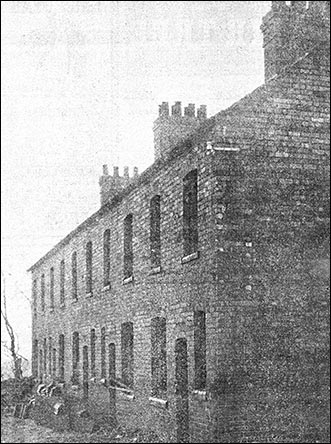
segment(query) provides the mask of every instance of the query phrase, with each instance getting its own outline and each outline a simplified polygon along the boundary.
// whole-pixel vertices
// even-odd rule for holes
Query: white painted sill
[[[111,285],[109,283],[107,286],[106,284],[103,288],[103,291],[106,292],[110,290],[111,289]]]
[[[200,256],[199,250],[195,252],[190,254],[186,256],[182,257],[181,262],[183,264],[190,262],[194,260],[197,260]]]
[[[157,266],[159,267],[153,267],[151,270],[150,274],[153,275],[158,274],[162,272],[161,266]]]
[[[196,399],[200,400],[201,401],[206,401],[207,399],[207,394],[206,390],[193,390],[192,392],[192,396]]]
[[[88,292],[90,293],[86,293],[86,298],[91,298],[93,296],[93,292]]]
[[[168,400],[162,399],[161,398],[149,397],[149,404],[154,406],[157,407],[165,409],[169,408],[168,407]]]
[[[123,279],[123,285],[129,284],[129,283],[133,282],[133,275],[132,275],[128,277]]]

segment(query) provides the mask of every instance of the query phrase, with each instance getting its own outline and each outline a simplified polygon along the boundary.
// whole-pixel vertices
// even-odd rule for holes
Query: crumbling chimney
[[[102,206],[109,202],[125,188],[138,178],[138,168],[134,167],[133,177],[129,177],[129,168],[124,166],[124,172],[123,176],[119,176],[119,167],[113,167],[113,176],[109,175],[107,165],[103,165],[103,174],[99,180],[100,189],[101,205]]]
[[[264,51],[265,79],[266,81],[278,74],[285,68],[293,64],[311,50],[317,51],[324,50],[329,45],[330,21],[329,1],[292,1],[289,6],[286,1],[272,1],[272,8],[264,18],[261,28],[264,40]]]
[[[182,115],[182,107],[181,102],[175,102],[175,104],[171,106],[171,115],[169,115],[169,107],[168,102],[163,102],[159,107],[159,116],[154,123],[154,145],[155,159],[166,157],[171,150],[195,131],[201,122],[207,118],[207,112],[205,104],[200,106],[196,115],[195,108],[195,104],[191,103],[186,107],[184,109],[184,115]]]

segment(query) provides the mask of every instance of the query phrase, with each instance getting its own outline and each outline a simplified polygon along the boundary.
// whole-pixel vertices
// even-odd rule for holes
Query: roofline
[[[27,272],[31,272],[40,265],[47,259],[53,255],[62,247],[68,243],[75,235],[94,222],[98,217],[102,217],[123,200],[123,198],[129,194],[133,190],[145,183],[147,183],[151,180],[153,175],[166,164],[170,164],[174,160],[186,153],[191,151],[194,146],[193,143],[193,135],[191,135],[174,147],[164,159],[158,159],[144,171],[141,174],[135,182],[129,185],[120,192],[110,201],[106,203],[98,210],[86,219],[74,229],[28,269]],[[201,123],[196,131],[210,129],[208,128],[214,124],[214,115]]]
[[[27,272],[31,272],[43,263],[47,259],[56,253],[61,247],[65,245],[78,233],[88,226],[98,218],[103,216],[119,203],[133,190],[142,184],[150,181],[153,174],[166,164],[170,163],[184,154],[191,151],[194,146],[201,141],[206,132],[210,130],[219,117],[223,117],[226,113],[234,111],[242,102],[249,99],[255,94],[267,87],[271,83],[276,81],[286,76],[291,68],[301,61],[310,56],[315,49],[326,42],[323,41],[313,47],[310,51],[290,65],[285,67],[279,74],[277,74],[224,110],[222,110],[204,121],[200,124],[194,133],[182,142],[177,145],[171,150],[166,158],[157,160],[149,167],[144,171],[134,183],[127,186],[123,191],[118,194],[109,202],[104,205],[79,225],[60,241],[43,256],[37,262],[27,269]],[[201,129],[204,134],[201,135]]]

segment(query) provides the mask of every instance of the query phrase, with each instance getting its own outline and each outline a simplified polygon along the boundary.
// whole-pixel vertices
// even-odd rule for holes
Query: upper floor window
[[[152,319],[151,326],[151,365],[152,387],[152,396],[155,396],[161,398],[165,396],[167,389],[167,374],[166,351],[166,319],[157,317]]]
[[[91,353],[90,351],[91,357],[91,378],[96,377],[96,334],[95,329],[91,329],[90,334],[90,345]]]
[[[197,170],[191,170],[185,177],[183,181],[183,226],[184,256],[190,255],[198,250],[198,211],[197,188]]]
[[[46,275],[42,274],[41,279],[41,310],[44,311],[45,309],[45,276]]]
[[[205,312],[201,311],[195,311],[194,314],[194,384],[196,389],[200,390],[204,390],[206,387],[206,319]]]
[[[86,245],[86,293],[90,294],[91,292],[92,294],[92,258],[93,260],[92,251],[92,243],[90,240]]]
[[[108,229],[104,231],[103,244],[103,257],[104,263],[103,261],[104,268],[104,272],[103,279],[104,287],[106,287],[110,285],[110,230]]]
[[[51,267],[50,270],[50,309],[52,310],[54,307],[54,267]]]
[[[132,214],[128,214],[124,220],[124,278],[130,278],[133,274],[133,218]]]
[[[63,259],[60,264],[60,305],[64,305],[65,301],[65,262]]]
[[[160,227],[161,229],[160,222],[161,218],[160,207],[160,196],[156,195],[151,199],[150,204],[150,237],[151,259],[151,266],[154,268],[161,266],[161,236]]]
[[[33,313],[36,317],[37,313],[37,279],[35,279],[33,280],[32,291],[32,297],[33,309]]]
[[[77,300],[78,296],[77,289],[77,254],[78,253],[74,252],[72,254],[71,260],[72,288],[72,298],[73,300]]]

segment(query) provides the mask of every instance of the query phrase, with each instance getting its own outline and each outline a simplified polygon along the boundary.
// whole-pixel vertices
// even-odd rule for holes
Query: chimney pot
[[[202,120],[207,118],[207,106],[205,105],[200,105],[199,109],[197,111],[197,116],[199,120]]]
[[[138,176],[138,167],[134,167],[134,178],[137,178]]]
[[[181,116],[182,114],[181,106],[181,102],[174,102],[176,103],[172,106],[171,111],[172,109],[172,116]]]
[[[168,102],[162,102],[161,106],[160,104],[159,107],[159,116],[161,117],[165,117],[169,116],[169,106]]]
[[[189,105],[188,103],[188,106],[184,108],[184,115],[187,116],[191,117],[195,117],[195,104],[190,103]]]
[[[107,176],[109,174],[108,171],[108,167],[105,163],[103,166],[103,175]]]
[[[119,177],[119,168],[118,166],[114,166],[113,169],[113,176],[115,177]]]
[[[126,166],[124,168],[124,178],[128,179],[129,177],[129,168],[130,167]]]

